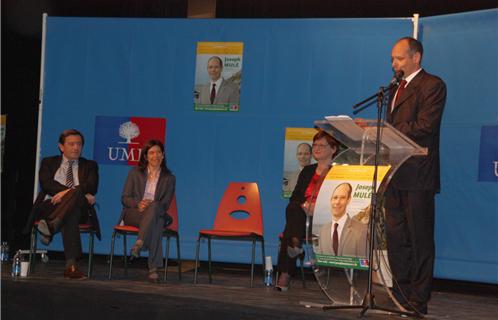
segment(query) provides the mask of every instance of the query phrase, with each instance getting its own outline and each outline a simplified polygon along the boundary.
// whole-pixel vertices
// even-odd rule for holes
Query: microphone
[[[392,90],[397,86],[398,86],[404,74],[405,73],[401,70],[400,70],[396,72],[395,73],[387,88],[381,87],[381,91],[383,95],[386,92],[392,94]],[[353,106],[353,109],[356,109],[368,102],[377,97],[378,97],[379,92],[370,97],[358,103]],[[365,108],[369,106],[370,105],[367,105],[358,110],[354,111],[353,114],[356,114]]]
[[[401,81],[404,74],[405,73],[401,70],[396,72],[394,76],[390,82],[390,86],[395,86],[399,85],[400,81]]]

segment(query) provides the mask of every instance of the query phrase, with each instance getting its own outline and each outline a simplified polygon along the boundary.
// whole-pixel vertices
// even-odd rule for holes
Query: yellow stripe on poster
[[[197,47],[197,54],[207,54],[234,55],[243,55],[243,42],[198,42]]]
[[[325,180],[348,180],[359,181],[357,180],[365,181],[369,181],[373,179],[374,170],[374,166],[370,166],[364,165],[365,166],[355,165],[339,165],[331,167],[332,168],[327,175]],[[378,166],[378,181],[382,181],[385,176],[389,170],[391,166]]]
[[[285,140],[300,140],[311,141],[316,133],[318,132],[318,130],[313,128],[286,128],[285,135]]]

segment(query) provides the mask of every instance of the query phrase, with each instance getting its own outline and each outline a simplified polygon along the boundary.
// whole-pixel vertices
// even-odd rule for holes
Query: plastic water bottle
[[[3,264],[5,257],[4,259],[6,251],[5,248],[6,242],[2,242],[0,249],[0,260]]]
[[[12,269],[11,276],[15,278],[17,278],[21,273],[21,254],[20,249],[15,255],[13,259],[12,265]]]
[[[3,262],[8,262],[9,260],[9,253],[10,249],[8,243],[6,242],[2,242],[1,249],[1,251],[0,256],[1,254],[0,260],[3,264]]]
[[[271,256],[267,256],[266,258],[265,256],[265,273],[264,282],[267,287],[268,285],[268,287],[273,285],[273,266],[271,258]]]
[[[265,286],[267,286],[268,287],[273,285],[273,270],[271,269],[269,270],[265,270],[265,281],[264,279]]]

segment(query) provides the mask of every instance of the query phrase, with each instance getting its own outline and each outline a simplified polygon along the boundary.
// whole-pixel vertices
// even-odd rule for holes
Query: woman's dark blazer
[[[139,167],[131,169],[126,180],[122,194],[121,200],[122,202],[123,208],[120,220],[123,218],[125,213],[129,210],[137,210],[139,202],[143,199],[147,180],[147,175],[146,171],[142,171]],[[154,199],[155,204],[159,211],[164,213],[166,216],[166,212],[169,207],[174,195],[176,180],[175,176],[162,169],[159,178],[156,188]]]
[[[317,163],[310,165],[304,167],[299,175],[298,180],[289,201],[294,201],[300,204],[304,203],[306,200],[305,196],[305,192],[311,180],[314,175],[317,168]]]

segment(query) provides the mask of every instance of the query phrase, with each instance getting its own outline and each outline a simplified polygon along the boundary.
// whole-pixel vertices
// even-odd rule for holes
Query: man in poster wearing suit
[[[386,192],[385,206],[386,210],[386,228],[389,262],[396,282],[393,291],[398,301],[408,309],[426,314],[431,292],[435,251],[434,238],[434,198],[440,187],[439,150],[440,125],[446,98],[446,87],[444,82],[439,78],[426,72],[421,67],[423,48],[420,42],[410,37],[406,37],[397,41],[392,50],[392,68],[398,74],[403,74],[403,79],[398,88],[393,89],[387,111],[387,122],[421,146],[428,148],[428,155],[413,157],[407,160],[395,174]]]
[[[238,86],[235,84],[227,81],[221,77],[223,69],[223,63],[221,58],[217,56],[214,56],[208,59],[207,69],[210,79],[209,84],[203,85],[200,90],[199,97],[199,104],[229,104],[238,105],[240,99]]]
[[[81,157],[81,153],[84,143],[84,137],[80,132],[74,129],[70,129],[62,132],[60,136],[58,146],[62,155],[44,158],[41,164],[39,175],[41,190],[34,204],[24,232],[29,232],[35,220],[39,219],[38,230],[41,234],[41,241],[46,245],[50,243],[54,234],[61,231],[66,261],[66,269],[64,273],[64,278],[75,279],[82,279],[86,276],[77,269],[77,262],[82,253],[79,224],[90,222],[96,230],[97,237],[100,237],[98,223],[95,211],[93,207],[98,186],[98,167],[96,162]]]
[[[352,187],[349,183],[341,183],[333,191],[330,201],[331,207],[332,221],[325,224],[320,228],[319,245],[316,253],[340,256],[349,256],[365,258],[367,246],[367,226],[356,220],[349,217],[347,213],[347,207],[351,201]]]

